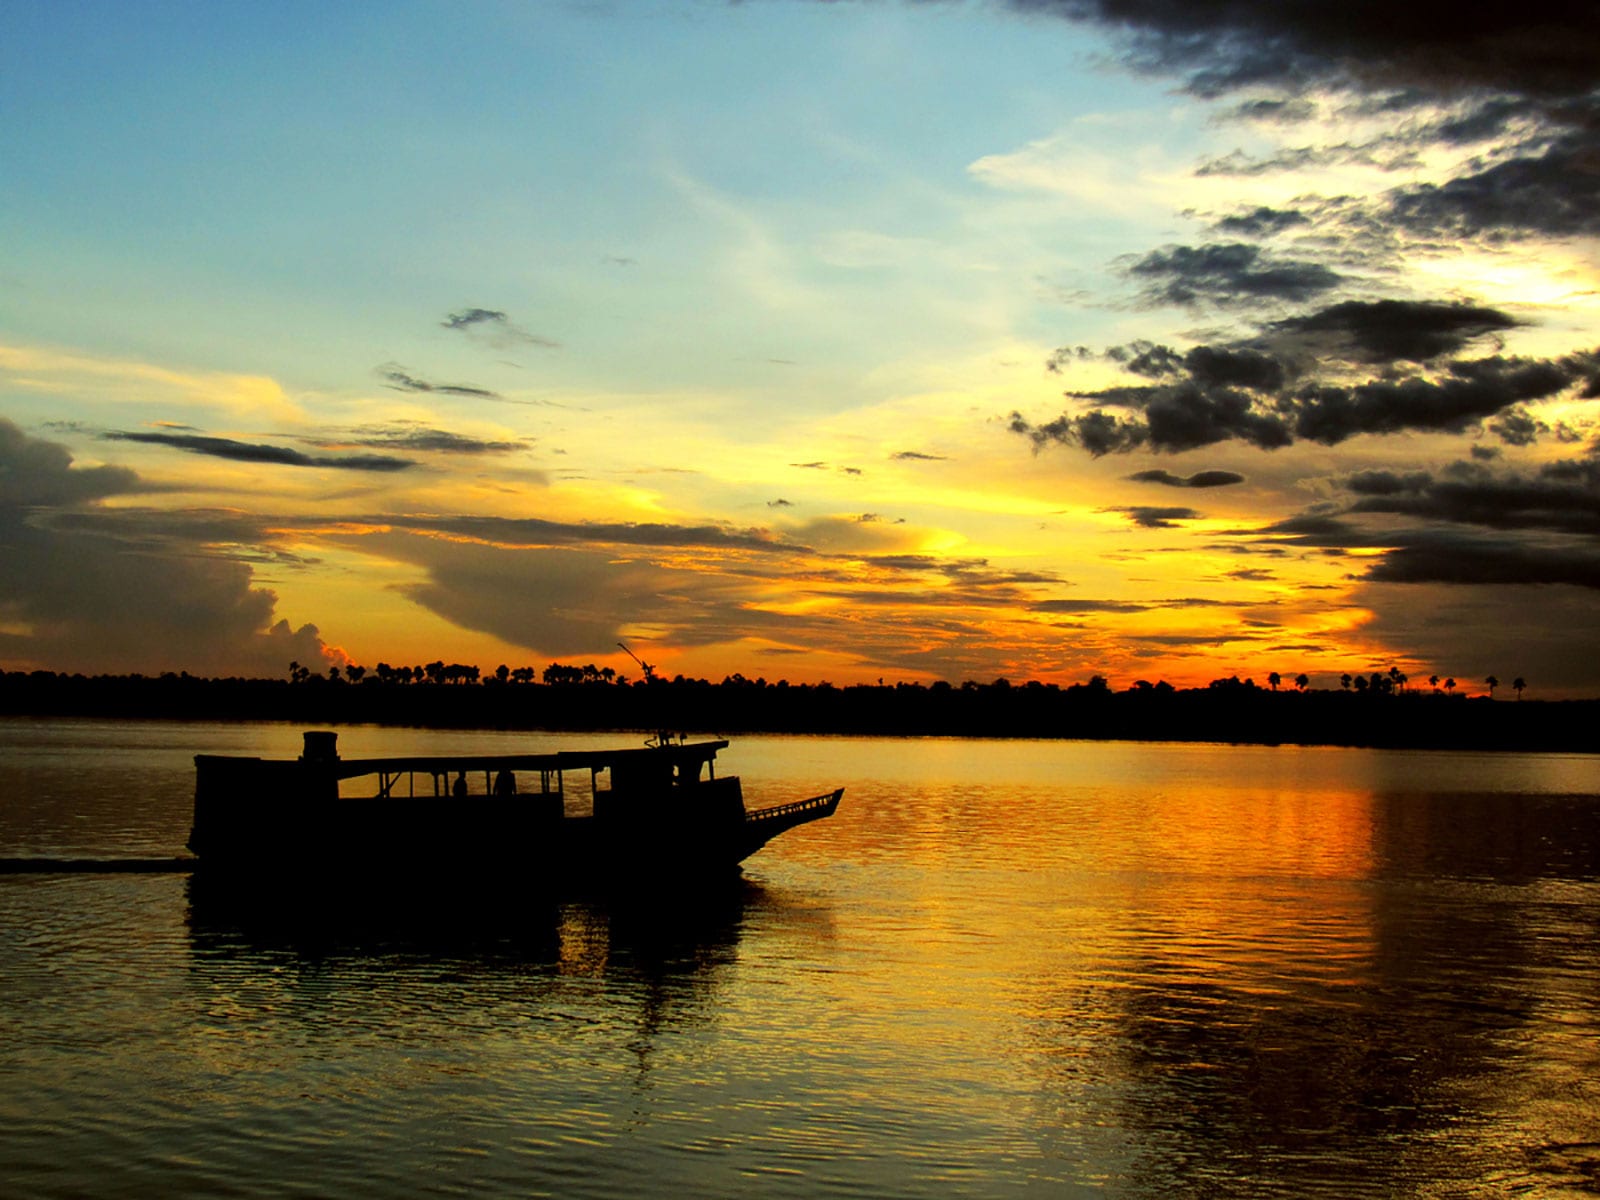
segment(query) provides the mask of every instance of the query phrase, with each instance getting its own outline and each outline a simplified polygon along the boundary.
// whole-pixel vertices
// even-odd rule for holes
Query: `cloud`
[[[1144,602],[1092,599],[1056,599],[1040,601],[1029,606],[1031,611],[1054,614],[1081,615],[1097,613],[1130,614],[1176,609],[1205,608],[1233,608],[1241,606],[1233,602],[1193,597],[1180,597]]]
[[[1243,483],[1246,479],[1242,474],[1221,470],[1202,471],[1186,477],[1177,476],[1159,468],[1134,473],[1128,477],[1129,481],[1160,484],[1165,486],[1183,488],[1207,488],[1229,486]]]
[[[1439,534],[1388,550],[1366,573],[1366,579],[1377,582],[1471,584],[1568,584],[1590,589],[1600,588],[1600,548],[1550,547],[1523,541],[1459,537]]]
[[[417,427],[356,430],[355,444],[420,452],[433,452],[472,455],[501,454],[527,449],[528,443],[521,441],[500,441],[481,439],[435,428]]]
[[[232,439],[198,435],[121,431],[108,431],[99,435],[103,439],[169,446],[189,452],[234,461],[289,466],[386,473],[406,470],[416,465],[415,461],[376,455],[311,456],[289,448],[237,441]]]
[[[1151,606],[1143,603],[1092,599],[1057,599],[1037,602],[1029,607],[1031,611],[1050,614],[1071,615],[1084,615],[1102,613],[1122,614],[1147,612]]]
[[[1124,513],[1137,525],[1144,528],[1175,528],[1175,522],[1201,519],[1204,515],[1193,509],[1184,507],[1128,506],[1108,507],[1100,511]]]
[[[1257,246],[1244,243],[1225,243],[1199,246],[1170,246],[1148,253],[1125,267],[1129,275],[1141,283],[1140,302],[1149,307],[1168,305],[1184,307],[1249,305],[1275,300],[1302,302],[1339,285],[1341,276],[1319,263],[1276,259]]]
[[[73,505],[143,490],[136,474],[130,469],[109,465],[86,469],[72,466],[72,457],[64,446],[28,436],[10,420],[0,416],[0,509],[18,510],[31,505]]]
[[[1248,87],[1273,86],[1293,95],[1314,87],[1340,86],[1355,90],[1412,89],[1431,94],[1462,94],[1477,91],[1510,92],[1550,99],[1586,95],[1594,85],[1600,42],[1591,6],[1581,0],[1557,0],[1530,10],[1500,5],[1471,5],[1442,10],[1426,5],[1401,6],[1310,0],[1288,5],[1274,0],[1007,0],[1014,9],[1100,24],[1122,34],[1127,48],[1126,62],[1137,69],[1185,76],[1189,91],[1209,98]]]
[[[1521,322],[1502,311],[1485,306],[1459,302],[1389,299],[1373,301],[1345,301],[1303,316],[1280,320],[1266,327],[1270,333],[1289,336],[1289,343],[1301,352],[1337,355],[1348,360],[1381,364],[1403,362],[1426,363],[1448,354],[1456,354],[1479,337],[1516,328]]]
[[[610,652],[630,624],[663,619],[675,605],[669,598],[679,574],[643,563],[617,562],[613,555],[593,550],[512,548],[438,538],[381,538],[386,550],[427,570],[427,581],[402,588],[410,599],[455,624],[552,657]]]
[[[1403,229],[1436,238],[1469,238],[1487,235],[1578,237],[1600,234],[1600,168],[1596,162],[1596,140],[1591,129],[1564,137],[1540,153],[1500,162],[1456,176],[1442,184],[1425,183],[1401,189],[1389,199],[1384,216]]]
[[[1507,414],[1492,431],[1517,445],[1551,430],[1528,418],[1521,405],[1573,392],[1586,399],[1600,393],[1600,350],[1544,359],[1498,356],[1437,360],[1518,322],[1497,309],[1457,302],[1345,301],[1302,316],[1269,323],[1251,338],[1195,347],[1184,354],[1144,341],[1106,351],[1104,357],[1151,381],[1068,395],[1099,407],[1036,423],[1014,412],[1008,428],[1031,439],[1036,450],[1053,443],[1077,446],[1095,457],[1145,448],[1174,454],[1235,439],[1268,451],[1306,440],[1332,446],[1362,434],[1382,435],[1416,431],[1462,433],[1497,415]],[[1085,356],[1076,350],[1055,352],[1051,365]]]
[[[914,451],[900,451],[891,455],[891,459],[897,461],[947,461],[947,456],[931,454]]]
[[[275,616],[275,593],[252,585],[252,569],[235,554],[211,551],[197,521],[179,546],[145,526],[144,514],[99,506],[99,500],[144,490],[133,472],[121,467],[77,468],[63,446],[25,436],[10,422],[0,417],[0,544],[4,544],[6,569],[0,575],[0,662],[59,670],[156,672],[182,669],[217,675],[280,676],[290,661],[320,662],[323,646],[315,626],[293,627]],[[222,518],[209,525],[206,536],[243,528]],[[183,524],[163,514],[167,535]]]
[[[511,321],[504,311],[472,307],[448,315],[440,325],[444,328],[481,338],[490,344],[505,349],[526,345],[531,345],[546,348],[559,348],[559,341],[531,333]]]
[[[1312,221],[1304,212],[1292,209],[1275,209],[1269,206],[1258,206],[1251,210],[1223,217],[1216,222],[1218,232],[1240,236],[1265,237],[1278,234],[1293,228],[1309,225]]]
[[[1399,609],[1416,601],[1396,599],[1386,585],[1426,586],[1437,589],[1518,588],[1518,607],[1487,601],[1472,603],[1499,612],[1506,625],[1539,637],[1546,620],[1547,589],[1565,589],[1564,608],[1586,604],[1593,618],[1600,618],[1600,600],[1579,602],[1569,593],[1600,591],[1600,460],[1584,457],[1547,463],[1534,470],[1492,470],[1476,462],[1457,462],[1441,472],[1373,470],[1354,473],[1334,483],[1348,499],[1341,505],[1327,505],[1254,531],[1240,530],[1233,535],[1255,545],[1295,546],[1328,552],[1361,551],[1363,602],[1383,607],[1390,627],[1413,630],[1417,622]],[[1473,634],[1461,630],[1456,645],[1467,645]],[[1496,644],[1507,641],[1503,629],[1494,632]]]
[[[608,522],[562,522],[536,518],[513,518],[467,515],[445,516],[395,514],[376,514],[361,520],[360,524],[393,528],[458,540],[466,539],[505,547],[552,547],[578,545],[628,546],[662,548],[698,548],[755,551],[777,555],[813,554],[809,547],[762,528],[714,524],[691,525]]]
[[[1584,536],[1600,544],[1600,465],[1593,458],[1548,463],[1531,473],[1512,471],[1494,473],[1479,466],[1464,466],[1441,479],[1423,471],[1400,476],[1385,472],[1362,472],[1343,480],[1345,489],[1356,497],[1347,510],[1352,513],[1403,516],[1427,522],[1499,530],[1528,530]]]
[[[1175,453],[1238,439],[1263,449],[1276,449],[1293,443],[1293,427],[1283,416],[1264,408],[1256,395],[1233,388],[1201,385],[1189,379],[1167,385],[1113,389],[1092,394],[1093,399],[1139,413],[1133,418],[1117,418],[1100,409],[1034,426],[1018,413],[1012,413],[1009,429],[1029,437],[1037,449],[1051,442],[1078,445],[1096,458],[1108,453],[1124,453],[1148,444],[1154,450]]]
[[[1364,631],[1380,642],[1431,665],[1431,670],[1477,687],[1490,672],[1507,681],[1518,675],[1528,679],[1531,695],[1593,695],[1593,664],[1600,659],[1600,594],[1593,589],[1556,584],[1499,583],[1492,586],[1466,587],[1455,584],[1369,582],[1361,585],[1352,598],[1371,617]],[[1414,682],[1424,673],[1412,672]]]
[[[423,393],[435,393],[479,398],[500,399],[498,393],[478,387],[454,384],[436,384],[412,375],[398,364],[390,363],[376,368],[378,375],[385,380],[387,386],[400,391]]]

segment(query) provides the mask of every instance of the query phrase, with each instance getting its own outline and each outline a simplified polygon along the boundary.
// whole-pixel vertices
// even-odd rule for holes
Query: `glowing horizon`
[[[383,21],[289,5],[266,13],[24,5],[0,61],[0,152],[14,167],[0,222],[11,250],[0,288],[0,668],[283,676],[289,663],[594,664],[637,677],[622,641],[666,674],[819,682],[1164,680],[1182,688],[1229,676],[1337,679],[1397,667],[1413,680],[1527,677],[1530,696],[1600,695],[1600,485],[1595,234],[1591,79],[1549,74],[1552,49],[1594,40],[1586,27],[1524,30],[1523,58],[1476,54],[1492,31],[1327,30],[1263,2],[1210,13],[1209,38],[1157,5],[1114,20],[1094,5],[661,2],[621,10],[414,6]]]

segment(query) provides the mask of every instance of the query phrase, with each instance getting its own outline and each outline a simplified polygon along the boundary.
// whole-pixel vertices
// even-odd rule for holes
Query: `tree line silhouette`
[[[486,674],[473,665],[437,661],[418,666],[335,666],[319,673],[295,661],[281,679],[207,678],[187,674],[83,676],[44,671],[0,673],[0,715],[280,720],[312,724],[373,724],[514,729],[1026,737],[1589,751],[1600,701],[1537,701],[1508,705],[1491,703],[1499,679],[1485,678],[1486,695],[1467,697],[1450,678],[1429,677],[1429,690],[1413,688],[1400,670],[1340,675],[1338,688],[1314,689],[1309,676],[1268,674],[1266,688],[1235,675],[1192,689],[1142,679],[1115,691],[1103,675],[1072,685],[1010,680],[846,685],[792,683],[732,674],[719,681],[658,675],[646,664],[639,680],[596,665],[549,664],[543,668],[500,666]],[[1512,685],[1520,700],[1527,683],[1519,676]]]

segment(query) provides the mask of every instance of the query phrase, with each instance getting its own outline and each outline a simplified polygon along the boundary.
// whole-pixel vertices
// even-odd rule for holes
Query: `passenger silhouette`
[[[515,776],[507,769],[502,769],[497,775],[494,782],[494,793],[498,796],[506,796],[514,794],[516,790]]]
[[[453,795],[457,798],[465,798],[468,793],[468,786],[465,777],[464,771],[460,771],[453,786]]]

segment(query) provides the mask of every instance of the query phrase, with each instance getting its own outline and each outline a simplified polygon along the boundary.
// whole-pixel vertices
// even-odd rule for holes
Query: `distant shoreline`
[[[86,677],[47,672],[0,672],[0,716],[286,721],[312,725],[367,724],[437,728],[573,731],[656,730],[678,733],[995,737],[1339,746],[1494,751],[1600,753],[1600,700],[1548,701],[1454,696],[1431,691],[1380,693],[1320,690],[1273,690],[1227,680],[1199,690],[1146,687],[1119,692],[1097,685],[994,684],[854,686],[772,684],[738,678],[717,683],[679,678],[627,684],[596,682],[411,683],[209,679],[187,675]]]

